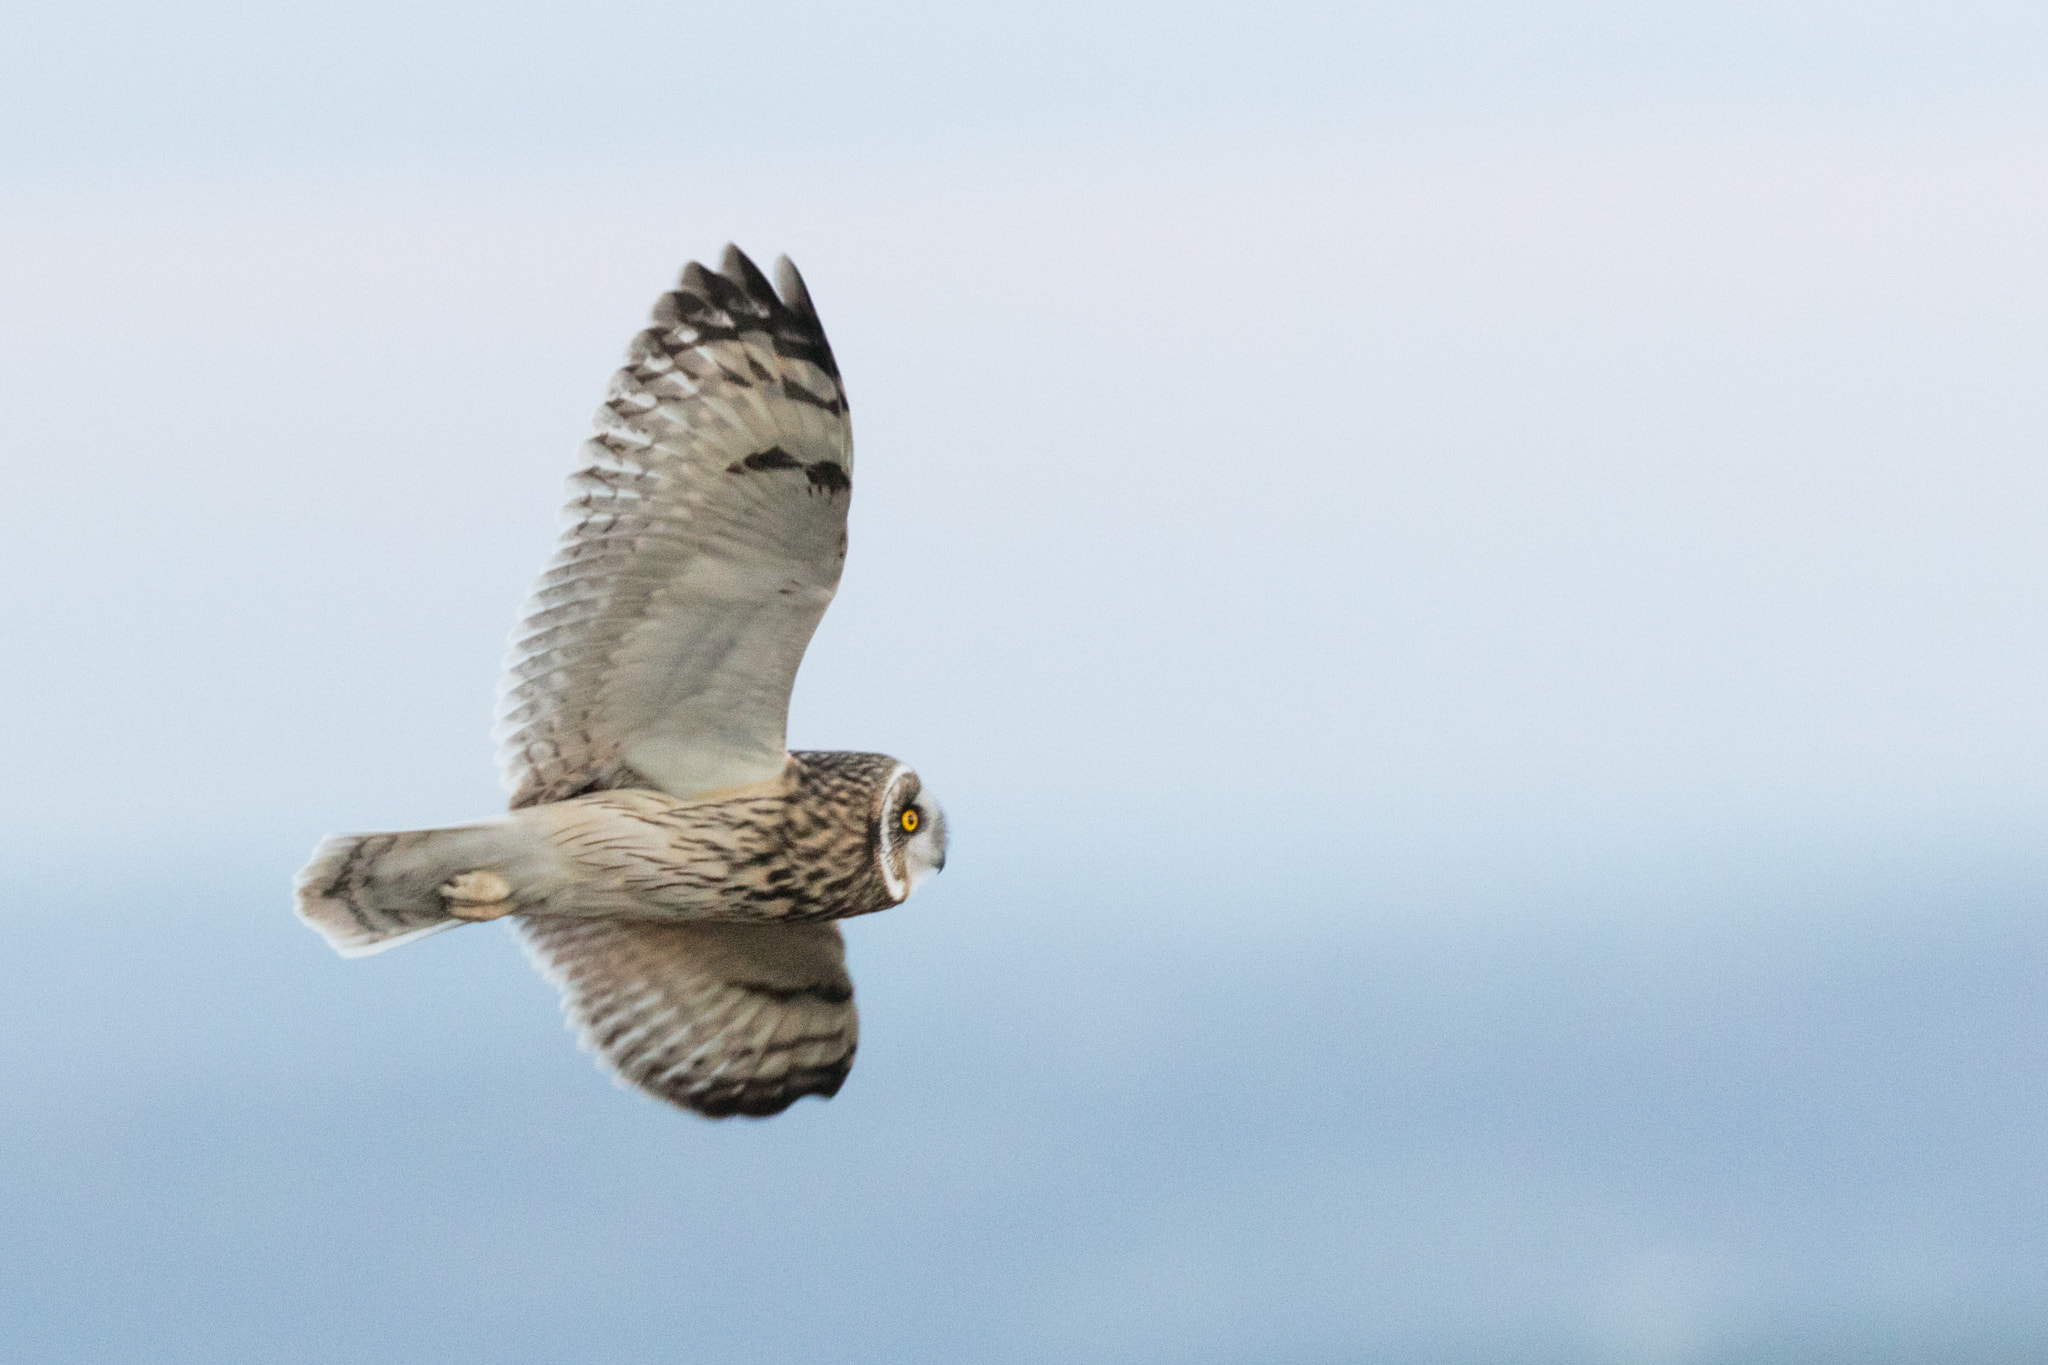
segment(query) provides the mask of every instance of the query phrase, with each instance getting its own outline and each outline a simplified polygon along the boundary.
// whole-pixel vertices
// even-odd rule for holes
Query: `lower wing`
[[[829,1097],[837,1092],[853,1064],[859,1027],[841,933],[835,924],[668,924],[523,915],[515,921],[527,951],[541,971],[562,990],[564,1010],[586,1044],[620,1079],[673,1104],[712,1117],[773,1115],[809,1093]]]

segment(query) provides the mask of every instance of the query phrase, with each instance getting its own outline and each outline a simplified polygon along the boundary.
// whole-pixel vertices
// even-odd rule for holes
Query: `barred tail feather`
[[[295,881],[296,911],[344,958],[375,954],[466,922],[450,914],[439,889],[457,874],[496,862],[505,851],[505,827],[502,823],[413,832],[334,836],[322,842]]]

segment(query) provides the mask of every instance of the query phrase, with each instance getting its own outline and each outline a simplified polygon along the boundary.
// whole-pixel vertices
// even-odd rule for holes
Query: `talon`
[[[512,912],[511,887],[501,875],[486,869],[459,874],[438,888],[450,914],[463,920],[484,921],[495,919]]]

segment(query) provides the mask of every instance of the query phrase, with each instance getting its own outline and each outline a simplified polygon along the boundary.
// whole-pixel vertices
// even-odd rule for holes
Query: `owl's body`
[[[679,923],[714,921],[754,925],[816,922],[873,913],[901,902],[916,878],[898,834],[905,811],[921,811],[916,774],[885,755],[830,752],[791,754],[781,780],[684,800],[655,789],[621,788],[524,808],[492,821],[437,830],[338,837],[324,843],[299,878],[299,910],[345,956],[360,956],[477,918],[516,914]],[[460,877],[495,877],[489,899],[452,897],[448,890]]]
[[[473,826],[328,839],[297,878],[298,913],[346,957],[374,953],[466,922],[510,916],[588,1042],[626,1081],[707,1115],[771,1114],[805,1094],[834,1094],[851,1065],[858,1028],[836,920],[893,907],[946,858],[945,819],[910,768],[882,754],[786,751],[783,736],[790,684],[843,565],[852,461],[839,373],[802,283],[785,259],[780,294],[731,247],[718,274],[692,264],[629,350],[572,484],[571,521],[515,635],[498,725],[512,814]]]

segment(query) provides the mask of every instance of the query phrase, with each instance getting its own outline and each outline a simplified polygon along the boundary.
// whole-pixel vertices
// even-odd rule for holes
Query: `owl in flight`
[[[842,574],[852,473],[850,426],[837,366],[801,277],[785,257],[773,287],[746,255],[729,246],[716,273],[691,262],[627,351],[570,484],[567,526],[513,636],[494,732],[512,814],[473,825],[326,839],[296,881],[297,913],[345,957],[370,954],[465,923],[508,917],[588,1046],[626,1082],[707,1116],[776,1114],[806,1094],[834,1095],[854,1062],[858,1023],[837,920],[897,905],[947,857],[945,817],[909,767],[883,754],[787,751],[785,723],[795,671]]]

